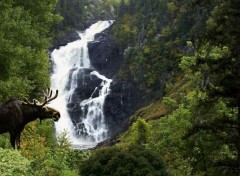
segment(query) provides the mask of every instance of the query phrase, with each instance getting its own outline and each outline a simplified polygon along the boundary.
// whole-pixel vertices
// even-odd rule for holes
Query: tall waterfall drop
[[[91,67],[87,45],[94,40],[94,35],[101,32],[112,24],[114,21],[100,21],[90,26],[85,32],[79,32],[80,39],[58,49],[56,49],[52,52],[51,57],[53,64],[53,73],[51,77],[52,89],[54,90],[59,89],[59,96],[51,105],[60,111],[61,115],[59,122],[55,123],[56,131],[59,134],[66,132],[71,143],[76,146],[93,145],[93,146],[107,138],[108,129],[105,122],[103,107],[106,96],[110,93],[110,84],[112,80],[107,78],[103,75],[101,75]],[[88,78],[99,80],[99,84],[93,91],[89,97],[77,97],[74,93],[79,86],[79,81],[82,85],[86,85],[85,81],[85,72],[89,72]],[[70,118],[68,108],[77,104],[76,103],[76,99],[82,100],[77,105],[81,107],[81,112],[76,122]]]

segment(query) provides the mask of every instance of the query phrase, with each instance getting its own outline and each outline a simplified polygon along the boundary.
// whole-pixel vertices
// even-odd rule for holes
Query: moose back
[[[55,121],[57,121],[60,117],[60,113],[56,110],[47,106],[46,104],[54,99],[58,96],[58,90],[53,98],[52,96],[52,91],[49,90],[47,97],[45,94],[45,102],[42,104],[38,104],[36,100],[35,100],[31,104],[27,99],[27,102],[22,101],[17,99],[13,99],[6,102],[0,105],[0,134],[7,132],[9,132],[10,136],[10,141],[13,148],[15,148],[15,144],[16,144],[18,149],[20,149],[20,136],[26,124],[37,119],[38,118],[41,120],[51,118]]]

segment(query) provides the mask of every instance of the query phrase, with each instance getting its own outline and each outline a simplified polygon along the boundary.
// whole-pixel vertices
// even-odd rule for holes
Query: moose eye
[[[41,108],[45,111],[47,111],[49,110],[45,107]]]

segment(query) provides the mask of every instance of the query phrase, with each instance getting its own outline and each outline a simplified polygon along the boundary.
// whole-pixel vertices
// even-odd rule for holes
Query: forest
[[[40,94],[50,86],[51,63],[49,59],[49,49],[54,39],[63,36],[67,31],[84,29],[92,19],[103,20],[112,17],[115,21],[112,30],[112,35],[120,50],[124,55],[124,61],[118,72],[118,76],[126,80],[130,79],[134,80],[139,88],[147,92],[145,105],[134,113],[130,118],[132,125],[124,132],[116,136],[118,143],[113,146],[106,146],[92,150],[73,150],[65,132],[56,138],[54,126],[51,120],[41,121],[37,120],[28,124],[23,131],[21,141],[21,150],[12,150],[9,140],[9,134],[0,134],[0,175],[5,176],[15,175],[23,176],[27,175],[42,176],[88,176],[93,175],[125,176],[129,175],[140,176],[239,176],[240,170],[240,0],[234,0],[85,0],[43,0],[39,1],[29,0],[5,0],[0,2],[0,103],[13,98],[24,99],[38,99],[42,101]]]

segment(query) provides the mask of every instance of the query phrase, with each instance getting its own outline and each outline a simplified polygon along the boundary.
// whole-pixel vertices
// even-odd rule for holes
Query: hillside
[[[237,1],[226,1],[222,2],[210,1],[157,1],[151,0],[146,2],[131,0],[127,2],[121,1],[119,7],[117,23],[114,27],[114,35],[119,47],[124,50],[125,61],[119,73],[123,78],[132,77],[142,89],[146,90],[151,100],[149,105],[138,110],[131,118],[129,123],[135,122],[126,132],[117,139],[119,147],[126,147],[136,144],[156,152],[165,162],[167,170],[171,175],[238,175],[240,157],[239,142],[239,121],[240,117],[239,104],[239,45],[239,13]]]

